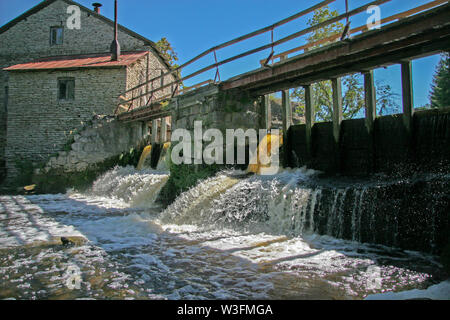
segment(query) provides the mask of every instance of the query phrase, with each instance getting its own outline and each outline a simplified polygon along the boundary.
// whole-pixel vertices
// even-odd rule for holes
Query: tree
[[[431,99],[431,106],[435,108],[442,108],[450,106],[450,54],[443,54],[434,76],[433,82],[430,99]]]
[[[159,51],[169,64],[174,68],[178,67],[177,63],[178,59],[178,56],[171,44],[167,39],[168,38],[162,37],[157,43],[156,41],[156,46]]]
[[[178,59],[178,55],[175,50],[167,39],[168,38],[162,37],[157,43],[156,41],[156,46],[160,53],[173,69],[175,69],[179,67],[177,63]],[[181,70],[176,71],[176,75],[179,79],[183,78],[181,76]],[[179,85],[179,87],[181,90],[184,86],[184,85],[182,81]]]
[[[349,119],[354,117],[364,108],[365,102],[364,87],[360,75],[353,74],[342,78],[342,85],[344,92],[342,97],[343,115],[343,119]],[[324,81],[312,85],[315,112],[317,121],[331,121],[332,117],[333,101],[331,81]],[[391,87],[380,82],[377,82],[377,104],[380,114],[386,113],[400,109],[395,99],[398,95],[393,93]],[[344,30],[344,24],[337,22],[316,30],[307,38],[308,43],[314,43],[334,35],[340,35]],[[336,11],[332,11],[326,6],[315,11],[313,16],[308,22],[308,26],[313,26],[338,16],[340,14]],[[301,87],[294,90],[292,94],[292,99],[298,101],[299,105],[295,111],[304,116],[305,102],[305,89]],[[327,43],[321,43],[323,44],[313,46],[312,49],[329,44]]]

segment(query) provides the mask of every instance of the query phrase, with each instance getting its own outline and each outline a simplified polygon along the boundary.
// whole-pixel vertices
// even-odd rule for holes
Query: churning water
[[[168,178],[167,173],[149,170],[137,171],[133,168],[116,168],[99,178],[88,192],[80,193],[73,191],[64,195],[0,196],[0,298],[37,299],[64,299],[83,298],[106,299],[362,299],[370,294],[426,288],[446,279],[435,256],[383,246],[360,243],[363,227],[371,218],[369,213],[361,220],[366,209],[363,205],[367,192],[364,188],[354,191],[344,187],[331,191],[310,185],[316,173],[303,169],[283,172],[273,177],[249,176],[242,172],[224,172],[202,182],[179,197],[171,206],[164,210],[154,203],[157,195]],[[317,230],[337,237],[347,235],[354,241],[346,241],[316,234]],[[353,209],[349,216],[343,214],[346,203],[352,203]],[[324,197],[333,199],[324,205]]]

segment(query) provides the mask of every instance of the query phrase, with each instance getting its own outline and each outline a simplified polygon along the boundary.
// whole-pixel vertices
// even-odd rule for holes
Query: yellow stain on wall
[[[250,162],[251,163],[248,167],[247,172],[250,173],[261,174],[261,169],[266,168],[270,168],[270,164],[262,164],[261,159],[261,155],[266,155],[269,157],[271,157],[272,142],[275,143],[278,141],[278,146],[281,147],[283,143],[283,139],[282,135],[275,135],[268,133],[262,140],[259,145],[257,149],[257,155],[254,155]],[[257,157],[257,159],[254,158]]]
[[[142,153],[139,161],[137,166],[137,170],[142,170],[145,162],[148,157],[151,153],[152,147],[151,145],[145,147]]]
[[[164,151],[166,151],[170,148],[171,144],[171,142],[168,142],[164,143],[163,147]]]

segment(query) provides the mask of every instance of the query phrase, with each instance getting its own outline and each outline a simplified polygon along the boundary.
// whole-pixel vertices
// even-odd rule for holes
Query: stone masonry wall
[[[11,182],[20,171],[17,167],[18,162],[25,162],[37,166],[66,147],[72,133],[82,127],[92,119],[94,115],[103,114],[113,114],[118,95],[125,90],[126,76],[126,68],[117,69],[94,69],[74,71],[64,71],[12,72],[9,81],[10,90],[8,115],[7,146],[5,155],[7,170],[7,183]],[[57,95],[57,81],[59,77],[75,77],[75,99],[71,101],[59,101]]]
[[[173,129],[181,128],[191,130],[193,130],[195,121],[202,121],[204,130],[211,128],[217,128],[225,133],[225,129],[236,129],[241,128],[245,130],[251,128],[258,129],[260,120],[259,105],[258,99],[238,92],[226,95],[221,93],[217,85],[209,85],[190,93],[186,94],[173,99],[169,107],[173,109],[172,119]]]
[[[141,122],[128,124],[117,122],[113,116],[96,116],[92,122],[77,133],[73,134],[73,143],[69,146],[68,150],[59,152],[58,155],[51,158],[43,169],[37,170],[36,174],[45,174],[52,170],[67,173],[81,172],[94,165],[101,163],[106,160],[121,154],[144,143],[148,135],[148,127]]]
[[[215,85],[210,85],[178,97],[172,100],[169,107],[173,108],[172,117],[172,132],[177,129],[186,129],[191,132],[192,142],[194,144],[194,121],[202,121],[203,127],[203,133],[209,129],[218,129],[222,132],[224,140],[224,150],[226,150],[226,129],[242,129],[245,131],[248,129],[259,129],[260,122],[260,99],[249,96],[245,93],[239,91],[226,93],[220,92],[219,86]],[[204,143],[203,148],[209,145]]]

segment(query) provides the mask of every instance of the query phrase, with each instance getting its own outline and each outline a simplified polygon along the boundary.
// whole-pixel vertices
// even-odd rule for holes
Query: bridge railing
[[[348,9],[349,0],[345,0],[346,12],[316,25],[306,28],[275,41],[274,36],[274,30],[279,27],[304,16],[339,0],[325,0],[309,8],[269,26],[239,37],[211,48],[198,55],[180,66],[125,91],[119,98],[116,114],[124,113],[143,108],[148,109],[149,105],[157,110],[159,103],[207,84],[221,82],[219,67],[229,63],[271,48],[269,56],[260,62],[263,67],[270,67],[278,59],[283,60],[291,54],[306,51],[317,46],[338,41],[343,38],[343,34],[337,33],[319,41],[306,44],[275,55],[274,48],[287,42],[309,34],[319,29],[344,20],[347,21],[346,29],[350,26],[349,19],[358,14],[365,12],[370,6],[379,6],[393,0],[375,0],[352,10]],[[271,33],[271,41],[267,44],[241,53],[220,61],[217,58],[217,51],[266,33]],[[435,0],[425,4],[381,20],[381,24],[386,24],[421,12],[448,2],[448,0]],[[181,71],[207,55],[213,55],[214,63],[183,77]],[[189,87],[181,88],[182,83],[211,70],[215,70],[215,80],[210,79]],[[370,30],[366,24],[357,28],[345,31],[350,35]],[[166,78],[172,80],[165,83]]]

